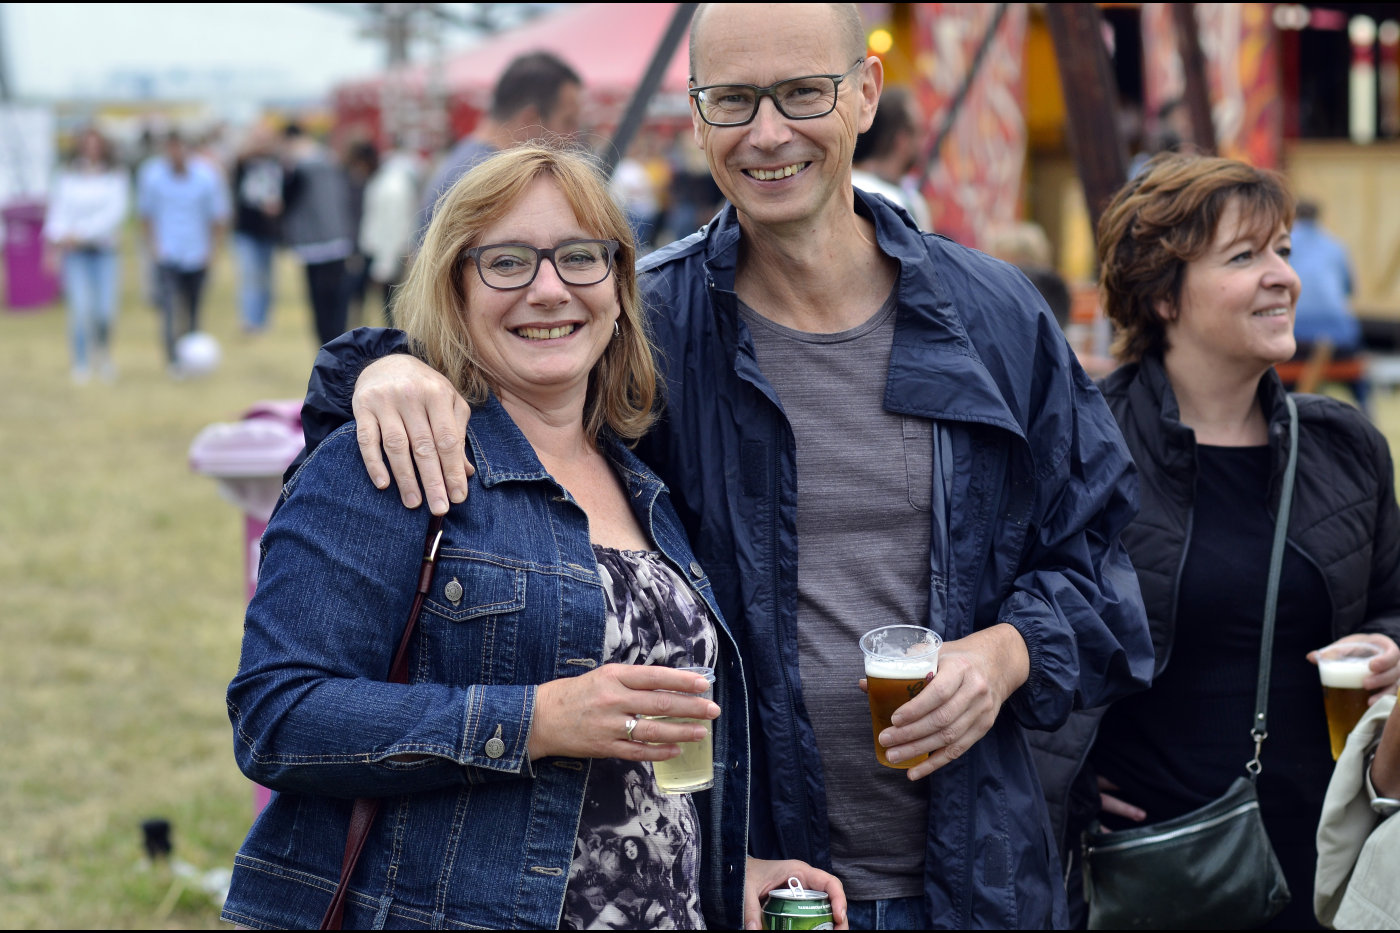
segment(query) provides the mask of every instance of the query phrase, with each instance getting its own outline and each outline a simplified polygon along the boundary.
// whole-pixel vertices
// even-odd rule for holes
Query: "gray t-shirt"
[[[799,669],[804,700],[816,734],[826,785],[833,868],[852,900],[916,896],[922,893],[927,829],[927,781],[909,782],[906,772],[877,764],[867,700],[857,684],[864,671],[858,637],[878,624],[926,624],[929,601],[930,496],[932,485],[932,421],[885,412],[883,400],[895,321],[894,293],[881,309],[865,323],[839,334],[814,334],[783,327],[740,305],[753,339],[759,366],[780,400],[796,439],[798,488],[798,609]]]

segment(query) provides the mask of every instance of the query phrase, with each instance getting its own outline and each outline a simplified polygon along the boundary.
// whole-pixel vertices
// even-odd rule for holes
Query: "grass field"
[[[236,321],[231,254],[217,257],[205,302],[205,326],[223,345],[223,364],[208,378],[174,383],[166,374],[155,313],[144,297],[137,258],[130,254],[124,272],[124,299],[115,334],[116,384],[71,385],[62,306],[33,311],[0,310],[0,463],[0,644],[0,926],[8,928],[217,928],[216,902],[200,888],[205,872],[228,867],[252,816],[252,785],[236,770],[223,695],[237,664],[245,594],[243,511],[220,496],[214,479],[191,472],[187,455],[194,436],[210,422],[235,421],[256,401],[302,397],[316,347],[299,268],[289,256],[279,261],[273,328],[255,339],[242,336]],[[200,873],[185,884],[170,862],[147,863],[139,824],[153,816],[171,820],[174,859]]]
[[[125,272],[125,298],[115,337],[117,384],[71,385],[62,308],[0,313],[0,591],[0,896],[0,927],[24,929],[198,929],[219,927],[216,904],[197,882],[144,857],[140,823],[154,816],[173,824],[174,859],[199,875],[229,867],[252,816],[252,787],[236,769],[223,693],[236,668],[245,598],[243,513],[219,495],[215,480],[191,472],[187,455],[194,436],[211,422],[235,421],[256,401],[302,397],[315,347],[299,269],[288,257],[280,260],[273,330],[253,340],[238,333],[230,255],[218,257],[205,307],[206,327],[224,346],[223,365],[208,378],[174,383],[165,374],[155,314],[143,297],[138,264],[131,254]],[[1400,436],[1400,398],[1379,396],[1376,415],[1392,440]]]

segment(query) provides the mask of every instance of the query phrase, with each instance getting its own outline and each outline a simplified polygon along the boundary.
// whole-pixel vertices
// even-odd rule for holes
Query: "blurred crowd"
[[[304,295],[318,346],[361,324],[393,324],[393,300],[452,158],[452,150],[430,157],[399,144],[382,147],[363,137],[333,144],[296,121],[277,124],[263,121],[236,132],[222,125],[201,133],[173,130],[149,131],[123,152],[94,127],[78,133],[55,177],[45,220],[46,266],[60,278],[67,307],[73,382],[116,379],[110,340],[119,309],[122,230],[134,218],[139,224],[143,295],[162,316],[162,349],[171,378],[189,377],[197,364],[187,358],[204,338],[203,305],[208,271],[218,255],[228,253],[234,263],[239,327],[249,337],[267,331],[274,304],[274,267],[279,255],[291,254],[305,273]],[[636,230],[640,250],[647,251],[695,230],[719,209],[723,199],[688,131],[662,131],[647,128],[616,167],[610,189]]]

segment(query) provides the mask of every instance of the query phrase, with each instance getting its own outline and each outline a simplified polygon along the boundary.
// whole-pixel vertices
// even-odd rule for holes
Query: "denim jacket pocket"
[[[451,622],[466,622],[484,617],[522,611],[526,604],[526,569],[489,558],[460,556],[445,552],[439,556],[432,583],[425,598],[425,609]]]
[[[471,557],[461,551],[440,553],[419,625],[419,643],[421,650],[411,676],[415,682],[432,682],[455,686],[513,684],[538,675],[539,660],[530,646],[530,628],[524,620],[533,614],[527,606],[527,567],[477,551]]]

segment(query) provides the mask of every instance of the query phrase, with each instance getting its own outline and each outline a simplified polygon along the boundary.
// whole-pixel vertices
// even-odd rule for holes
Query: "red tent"
[[[585,91],[585,125],[598,134],[613,129],[642,78],[679,4],[671,3],[594,3],[564,5],[516,28],[491,36],[470,48],[450,53],[436,70],[420,62],[392,74],[382,73],[339,85],[332,94],[339,127],[358,125],[379,134],[379,113],[382,101],[397,98],[402,106],[420,106],[434,90],[445,100],[453,138],[469,133],[487,104],[496,79],[515,55],[536,50],[551,51],[572,66],[582,77]],[[688,82],[687,39],[681,39],[648,110],[654,120],[689,123],[685,94]]]

